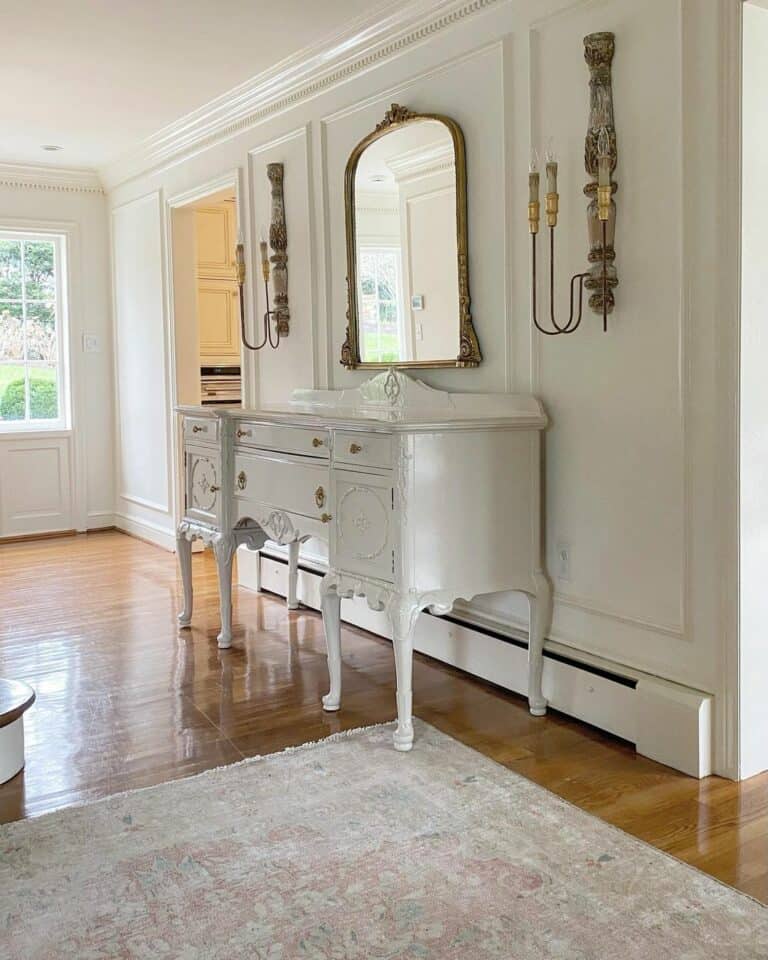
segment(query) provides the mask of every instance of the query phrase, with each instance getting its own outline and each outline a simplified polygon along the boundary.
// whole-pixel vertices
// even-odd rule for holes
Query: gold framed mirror
[[[345,169],[345,197],[348,301],[346,338],[342,347],[341,362],[346,368],[427,367],[476,367],[483,360],[470,311],[467,224],[466,158],[463,133],[456,122],[442,115],[418,113],[393,103],[381,123],[354,148]]]

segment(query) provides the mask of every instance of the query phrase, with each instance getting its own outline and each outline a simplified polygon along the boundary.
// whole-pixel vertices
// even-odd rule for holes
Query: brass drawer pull
[[[332,519],[331,515],[327,513],[323,513],[320,518],[320,519],[322,523],[326,524]]]
[[[236,436],[239,440],[244,437],[252,437],[252,430],[243,430],[238,428],[236,432]]]
[[[247,482],[247,476],[244,471],[240,471],[237,477],[237,483],[238,489],[243,490],[246,488]]]
[[[325,501],[325,492],[323,487],[319,486],[315,492],[315,501],[318,508],[323,508]]]
[[[362,446],[356,443],[351,443],[349,450],[350,454],[359,454],[362,450]]]
[[[220,491],[221,487],[217,485],[210,485],[209,488],[209,492],[214,494]]]
[[[207,432],[207,426],[202,426],[195,423],[192,427],[192,432],[196,434],[200,432]]]
[[[312,447],[317,448],[324,445],[324,441],[322,439],[315,437],[312,441]]]

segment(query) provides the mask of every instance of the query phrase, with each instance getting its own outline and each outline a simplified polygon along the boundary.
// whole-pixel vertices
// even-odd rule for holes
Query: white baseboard
[[[554,709],[634,743],[638,752],[699,779],[712,773],[712,696],[601,659],[599,667],[590,656],[580,661],[570,647],[566,653],[559,644],[546,645],[543,684],[545,697]],[[488,627],[424,613],[418,619],[413,642],[416,650],[521,695],[527,695],[527,637],[522,636],[519,627],[501,634]],[[278,555],[256,555],[241,550],[238,556],[239,585],[255,589],[258,573],[256,563],[260,563],[262,588],[285,597],[287,590],[287,563]],[[363,598],[342,601],[342,620],[389,639],[390,625],[384,613],[371,611]],[[320,609],[319,584],[322,574],[318,564],[301,564],[297,590],[299,600],[308,607]]]
[[[123,532],[161,547],[171,552],[175,552],[176,544],[175,531],[153,522],[119,513],[115,513],[114,518],[115,526]]]
[[[113,511],[89,511],[86,520],[86,529],[93,531],[117,526],[117,520]]]

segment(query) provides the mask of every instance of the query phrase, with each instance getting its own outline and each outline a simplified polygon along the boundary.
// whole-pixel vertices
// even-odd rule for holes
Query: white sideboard
[[[185,593],[180,625],[188,626],[192,615],[191,540],[199,538],[214,547],[218,564],[222,621],[219,646],[231,645],[231,571],[233,554],[241,543],[258,550],[267,539],[289,545],[291,572],[288,604],[295,604],[295,577],[299,543],[313,536],[329,544],[329,566],[321,585],[322,609],[328,649],[330,691],[323,699],[324,710],[341,708],[340,602],[343,597],[363,596],[372,608],[386,610],[391,623],[397,684],[397,725],[393,743],[399,751],[412,748],[412,635],[417,616],[424,608],[447,614],[456,599],[509,590],[527,593],[530,607],[529,702],[532,714],[543,715],[547,709],[541,688],[543,642],[551,617],[551,589],[541,557],[540,438],[547,421],[539,400],[531,396],[459,394],[436,391],[392,369],[351,391],[297,391],[291,403],[257,410],[181,407],[184,443],[185,514],[178,528],[178,548]]]

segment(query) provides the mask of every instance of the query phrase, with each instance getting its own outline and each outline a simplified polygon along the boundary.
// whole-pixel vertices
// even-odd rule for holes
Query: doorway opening
[[[240,308],[235,255],[238,232],[238,221],[236,188],[233,184],[184,203],[171,205],[172,264],[176,399],[179,404],[242,406],[242,370],[240,332]]]

